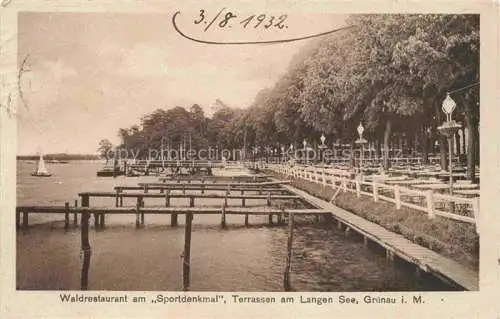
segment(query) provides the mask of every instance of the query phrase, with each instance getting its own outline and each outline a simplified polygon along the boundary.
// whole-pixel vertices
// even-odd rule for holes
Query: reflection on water
[[[170,215],[146,215],[145,228],[135,229],[135,215],[107,216],[105,230],[95,230],[91,227],[89,233],[89,244],[92,250],[83,250],[80,228],[64,229],[64,216],[43,215],[30,218],[30,224],[39,223],[26,231],[20,231],[17,237],[17,289],[30,290],[114,290],[183,291],[183,271],[184,231],[185,217],[179,216],[179,227],[170,227]],[[287,226],[267,226],[267,216],[249,216],[250,226],[244,226],[244,216],[226,215],[227,229],[220,228],[220,216],[194,214],[190,256],[190,291],[282,291],[286,257]],[[344,237],[343,233],[334,228],[327,228],[310,218],[296,216],[291,263],[291,289],[297,291],[381,291],[450,289],[441,283],[427,279],[419,281],[414,280],[413,268],[387,263],[384,255],[364,248],[362,241]],[[114,185],[133,185],[144,180],[135,178],[99,179],[95,177],[96,164],[82,162],[77,164],[51,166],[54,178],[63,184],[34,180],[28,176],[31,170],[21,164],[18,172],[18,204],[62,204],[75,198],[77,192],[95,190],[111,190]],[[221,205],[221,200],[208,200],[196,204]],[[114,198],[93,203],[114,206]],[[184,199],[174,199],[172,205],[187,205]],[[266,205],[265,201],[253,200],[248,205]],[[159,204],[149,200],[145,206]],[[237,200],[228,205],[239,205]]]

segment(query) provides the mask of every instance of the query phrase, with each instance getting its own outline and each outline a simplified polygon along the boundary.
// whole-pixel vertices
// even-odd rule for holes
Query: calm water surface
[[[283,291],[283,273],[286,251],[286,226],[266,226],[267,217],[253,216],[249,218],[251,226],[243,227],[244,216],[227,216],[227,229],[219,228],[220,216],[194,216],[191,252],[191,290],[204,291]],[[92,251],[89,275],[89,290],[154,290],[163,291],[182,290],[182,254],[184,241],[184,218],[179,216],[179,227],[173,228],[169,226],[170,216],[145,216],[145,229],[135,229],[135,216],[131,215],[106,217],[106,229],[102,231],[89,231]],[[294,234],[292,268],[292,288],[297,291],[389,291],[412,290],[445,290],[449,288],[438,282],[428,279],[416,282],[409,267],[387,264],[384,255],[364,248],[362,242],[355,239],[346,239],[336,228],[328,229],[304,217],[298,217]],[[30,229],[17,235],[17,289],[66,290],[80,290],[80,276],[83,258],[80,254],[80,234],[77,228],[64,232],[63,215],[30,215]],[[29,176],[36,164],[18,160],[17,181],[17,193],[18,205],[63,205],[66,201],[73,205],[78,193],[84,191],[112,191],[114,185],[135,185],[139,182],[158,181],[156,177],[125,178],[97,178],[96,173],[102,162],[77,161],[66,164],[47,165],[53,177],[41,178]],[[114,198],[91,200],[91,205],[114,205]],[[195,205],[222,206],[222,200],[197,201]],[[266,201],[247,200],[247,206],[264,206]],[[162,205],[163,200],[146,199],[146,206]],[[188,205],[185,199],[172,200],[172,205]],[[124,205],[134,205],[134,200],[124,200]],[[240,201],[229,201],[228,205],[239,205]]]

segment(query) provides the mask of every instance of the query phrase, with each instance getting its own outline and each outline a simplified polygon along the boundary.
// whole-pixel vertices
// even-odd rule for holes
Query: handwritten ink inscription
[[[286,24],[287,15],[283,14],[279,16],[269,15],[263,13],[240,17],[233,12],[229,11],[225,12],[227,8],[222,8],[212,19],[206,9],[199,10],[199,16],[194,20],[194,24],[198,25],[203,24],[205,33],[215,22],[215,25],[221,28],[230,28],[235,25],[239,25],[243,28],[263,28],[267,30],[270,29],[285,29],[289,27]]]
[[[287,14],[281,14],[273,15],[265,13],[245,14],[240,15],[234,11],[227,10],[223,8],[217,12],[205,9],[201,9],[197,12],[185,16],[185,19],[181,20],[181,27],[178,23],[178,17],[182,15],[180,11],[175,12],[172,17],[172,24],[176,32],[184,38],[198,43],[220,45],[238,45],[261,44],[271,44],[284,43],[309,39],[328,35],[342,30],[351,28],[353,26],[348,26],[337,28],[332,30],[295,37],[287,37],[288,33],[289,22]],[[206,32],[210,30],[214,31],[245,30],[249,32],[233,32],[225,33],[229,38],[221,40],[220,37],[217,41],[208,39],[211,35],[218,32]],[[185,23],[196,28],[200,27],[200,34],[196,34],[191,35],[183,31],[190,28]],[[258,37],[258,40],[253,40],[254,35]],[[260,37],[266,34],[270,36],[262,38]],[[239,39],[240,35],[246,39]],[[278,35],[278,39],[272,37]],[[183,24],[187,29],[182,28]],[[270,31],[275,29],[275,33]]]

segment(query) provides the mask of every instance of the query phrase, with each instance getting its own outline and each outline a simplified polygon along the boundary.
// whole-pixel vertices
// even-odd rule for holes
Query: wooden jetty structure
[[[396,256],[416,266],[415,274],[419,275],[421,270],[434,276],[454,286],[468,290],[476,291],[479,290],[479,276],[478,272],[467,268],[458,263],[435,252],[412,242],[400,235],[390,231],[381,226],[338,207],[332,204],[291,186],[283,185],[290,193],[298,195],[303,199],[315,207],[323,209],[331,213],[328,217],[331,221],[336,220],[338,228],[344,230],[346,237],[352,230],[363,236],[366,247],[370,241],[377,244],[385,249],[387,258],[392,261]]]
[[[185,182],[190,183],[195,181],[204,182],[211,182],[215,183],[226,182],[246,182],[255,181],[253,182],[260,181],[264,181],[273,176],[269,175],[255,174],[257,175],[247,175],[225,176],[201,176],[193,175],[195,176],[187,175],[171,175],[167,177],[160,177],[159,181],[163,183],[173,182],[174,181],[178,183]]]
[[[288,181],[281,181],[277,182],[247,183],[167,183],[138,183],[138,186],[115,186],[114,190],[119,193],[130,190],[143,190],[146,194],[151,190],[158,190],[162,193],[168,190],[172,191],[176,190],[180,190],[184,193],[187,191],[200,191],[202,194],[206,191],[225,191],[229,193],[233,191],[248,192],[258,192],[259,194],[270,193],[287,194],[287,191],[279,187],[282,184],[290,182]]]
[[[29,214],[47,213],[64,215],[65,229],[70,227],[70,217],[73,216],[73,226],[77,226],[79,215],[82,240],[81,248],[84,253],[84,262],[82,270],[81,289],[85,290],[88,286],[88,268],[90,264],[89,223],[93,215],[94,229],[105,229],[105,215],[134,215],[136,228],[144,228],[146,215],[171,215],[170,223],[172,227],[178,226],[178,215],[185,215],[185,242],[183,254],[183,278],[184,290],[189,290],[190,280],[190,248],[193,219],[195,215],[220,215],[220,227],[226,228],[226,215],[236,215],[245,216],[244,224],[248,225],[248,215],[268,216],[270,225],[274,224],[273,216],[277,216],[277,225],[282,225],[288,220],[288,236],[283,281],[285,290],[291,290],[290,277],[294,224],[294,216],[315,216],[318,220],[321,216],[327,224],[337,222],[337,227],[345,232],[346,236],[352,232],[358,232],[364,239],[365,246],[375,243],[384,248],[388,260],[394,260],[395,256],[415,265],[415,271],[417,275],[422,271],[429,273],[452,285],[468,290],[478,290],[478,273],[463,266],[426,248],[413,243],[405,238],[382,227],[289,185],[284,181],[270,179],[265,182],[246,182],[206,183],[202,182],[164,183],[140,183],[136,186],[117,186],[110,192],[80,192],[81,205],[70,206],[68,202],[62,206],[17,206],[16,211],[16,228],[21,229],[28,229]],[[287,208],[274,208],[271,204],[273,200],[285,200],[302,201],[312,208],[291,209]],[[196,199],[221,199],[221,204],[213,207],[195,207]],[[103,207],[91,206],[91,198],[114,198],[114,205]],[[165,199],[162,206],[145,206],[145,199]],[[170,202],[171,198],[183,198],[188,201],[185,206],[172,206]],[[262,206],[248,207],[245,201],[250,199],[263,200]],[[123,207],[123,198],[135,198],[135,205]],[[228,206],[228,200],[241,200],[241,206]],[[187,190],[196,192],[186,194]]]
[[[212,161],[208,160],[182,159],[168,159],[164,160],[138,160],[128,165],[130,169],[143,172],[147,172],[155,170],[169,171],[174,175],[183,175],[182,170],[187,171],[187,175],[194,175],[204,173],[208,176],[211,176],[213,168],[222,168],[226,169],[235,168],[244,168],[244,164],[240,162],[216,160]]]

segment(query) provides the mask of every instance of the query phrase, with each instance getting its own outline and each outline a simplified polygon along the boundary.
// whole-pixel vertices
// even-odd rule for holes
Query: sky
[[[19,42],[18,56],[20,61],[27,57],[21,85],[26,104],[18,110],[18,154],[51,153],[61,152],[87,154],[95,153],[100,140],[106,138],[118,144],[118,128],[126,128],[139,123],[141,117],[159,108],[168,109],[177,106],[189,107],[196,103],[202,106],[206,114],[210,114],[216,98],[233,107],[247,108],[261,89],[272,86],[285,72],[292,57],[307,41],[270,45],[223,46],[196,43],[180,36],[172,27],[171,14],[91,13],[20,13],[18,26]],[[270,40],[308,35],[344,26],[344,15],[292,15],[287,18],[288,28],[269,30],[251,27],[245,30],[237,22],[230,28],[219,28],[215,22],[205,33],[203,22],[197,25],[192,22],[201,19],[198,10],[181,14],[178,18],[179,27],[187,34],[210,40]],[[206,20],[214,16],[213,12],[205,12]]]

